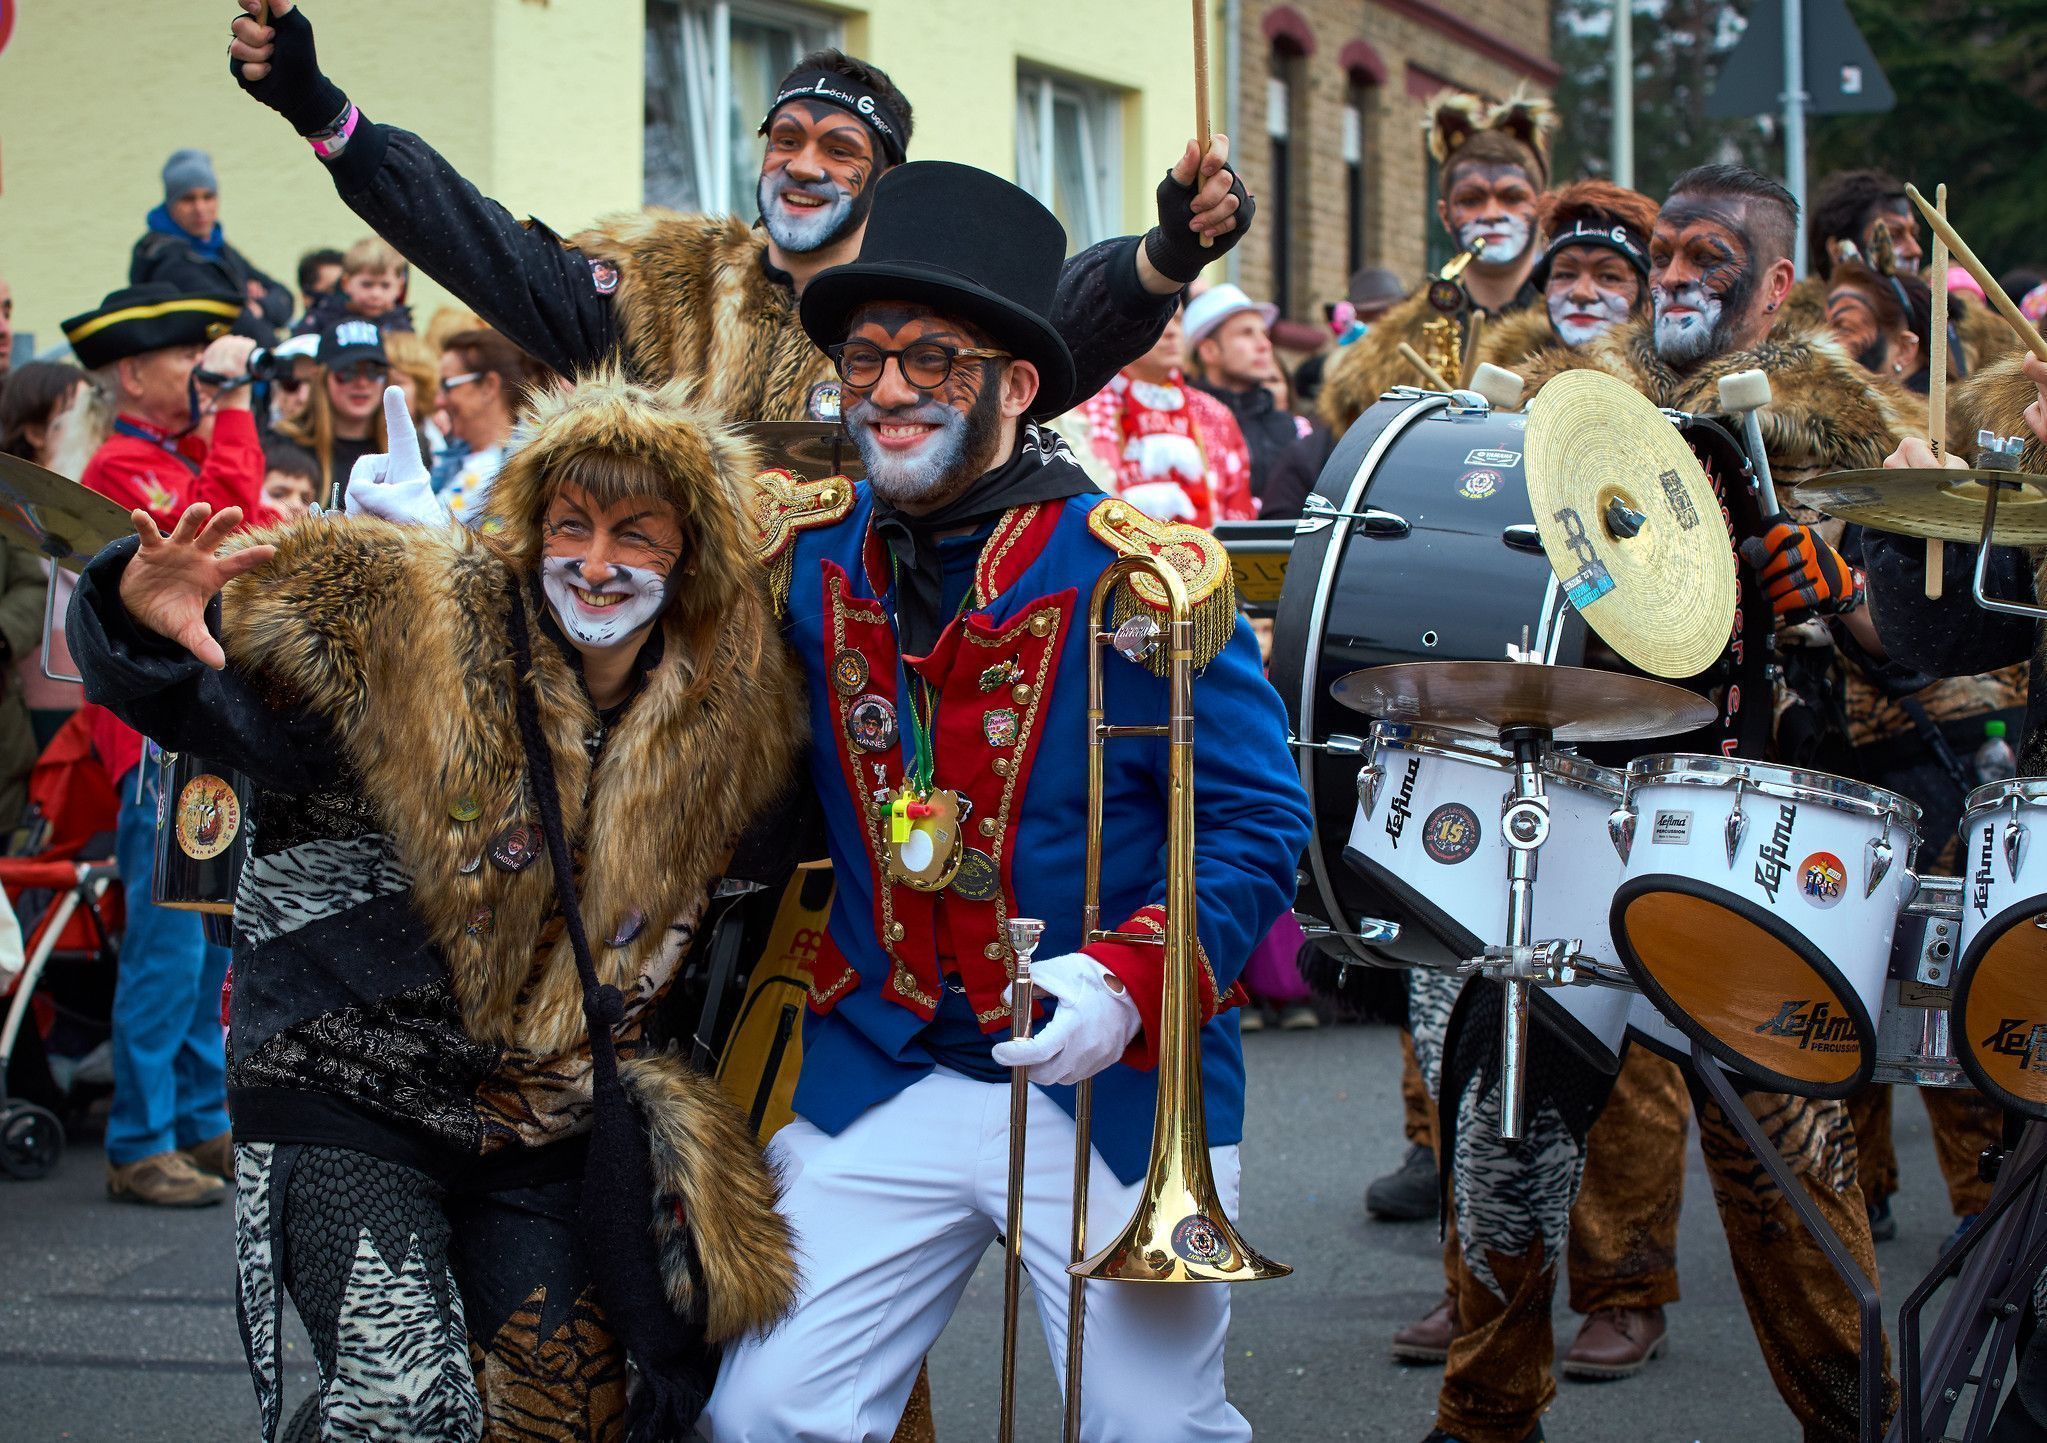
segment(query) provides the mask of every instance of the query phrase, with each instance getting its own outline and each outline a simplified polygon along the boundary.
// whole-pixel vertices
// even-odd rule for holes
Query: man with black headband
[[[1063,1361],[1076,1081],[1094,1079],[1090,1236],[1104,1238],[1136,1205],[1153,1128],[1163,980],[1161,950],[1117,939],[1162,930],[1166,780],[1162,743],[1108,754],[1101,912],[1117,936],[1082,945],[1091,595],[1104,570],[1126,554],[1171,556],[1194,600],[1197,997],[1209,1145],[1223,1205],[1236,1206],[1243,1075],[1233,985],[1250,952],[1290,901],[1309,816],[1287,752],[1284,723],[1218,543],[1198,528],[1157,522],[1098,489],[1043,421],[1070,390],[1074,362],[1050,317],[1065,235],[1049,211],[1005,180],[961,165],[916,161],[884,176],[858,262],[819,275],[802,298],[804,329],[835,361],[865,482],[763,476],[762,550],[810,696],[809,776],[823,806],[838,889],[827,938],[810,972],[812,1010],[791,1123],[771,1143],[806,1272],[795,1312],[777,1331],[728,1350],[707,1417],[715,1441],[887,1438],[924,1357],[1005,1218],[1010,1069],[1026,1068],[1031,1088],[1021,1245],[1056,1368]],[[1251,1437],[1223,1390],[1230,1289],[1088,1286],[1082,1434],[1093,1443]],[[1106,707],[1131,723],[1165,717],[1164,658],[1135,644],[1106,660]],[[1014,959],[1003,924],[1016,915],[1045,921],[1032,977],[1045,1004],[1028,1041],[1007,1041]],[[1125,583],[1113,616],[1156,619],[1158,610]],[[1197,1229],[1182,1241],[1193,1259],[1215,1242]]]
[[[796,322],[796,298],[813,275],[856,256],[877,177],[904,160],[914,123],[910,103],[879,68],[829,49],[806,56],[783,82],[761,127],[766,145],[757,196],[763,225],[756,229],[737,216],[686,216],[654,208],[610,219],[564,242],[539,221],[521,222],[466,181],[417,135],[369,120],[319,68],[311,22],[290,0],[272,0],[266,25],[262,0],[239,0],[247,14],[233,21],[232,68],[245,90],[286,117],[328,166],[342,199],[379,234],[528,352],[563,374],[575,374],[616,353],[643,379],[691,379],[704,401],[729,420],[837,419],[838,382]],[[1240,240],[1254,207],[1226,164],[1229,142],[1219,135],[1205,158],[1191,144],[1158,190],[1160,224],[1144,236],[1105,241],[1075,256],[1064,268],[1054,321],[1072,343],[1080,399],[1155,342],[1181,288]]]

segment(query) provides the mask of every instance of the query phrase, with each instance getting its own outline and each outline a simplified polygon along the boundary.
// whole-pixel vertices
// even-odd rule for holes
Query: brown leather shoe
[[[228,1188],[222,1179],[199,1170],[185,1154],[174,1150],[149,1156],[127,1165],[108,1164],[107,1191],[112,1198],[159,1206],[194,1207],[218,1204],[227,1198]]]
[[[234,1176],[234,1158],[231,1132],[225,1131],[220,1134],[193,1146],[181,1150],[201,1172],[211,1174],[231,1183]]]
[[[1626,1308],[1601,1309],[1588,1316],[1563,1361],[1562,1370],[1567,1378],[1602,1381],[1632,1376],[1666,1348],[1667,1326],[1661,1306],[1642,1309]]]
[[[1448,1348],[1457,1335],[1454,1300],[1446,1294],[1428,1314],[1398,1331],[1393,1338],[1390,1351],[1396,1360],[1407,1363],[1442,1363],[1446,1361]]]

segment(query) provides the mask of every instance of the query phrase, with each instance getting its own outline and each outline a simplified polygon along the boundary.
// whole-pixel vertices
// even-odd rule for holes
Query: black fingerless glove
[[[301,136],[311,136],[330,129],[343,119],[349,102],[347,96],[319,71],[312,26],[301,5],[269,21],[275,37],[268,74],[254,83],[244,78],[242,61],[231,61],[230,72],[247,93],[284,116]]]
[[[1255,213],[1255,203],[1234,171],[1230,169],[1231,193],[1238,198],[1234,229],[1215,237],[1212,246],[1203,247],[1200,236],[1188,228],[1194,216],[1192,205],[1200,183],[1183,185],[1169,171],[1156,192],[1159,224],[1144,236],[1145,253],[1159,273],[1182,284],[1192,283],[1206,266],[1232,249],[1246,232]]]

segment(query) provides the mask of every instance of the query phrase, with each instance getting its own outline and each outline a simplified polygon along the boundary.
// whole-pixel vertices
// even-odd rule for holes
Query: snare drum
[[[2018,778],[1978,788],[1969,796],[1962,827],[1964,889],[1961,910],[1961,955],[1955,988],[1954,1011],[1961,1064],[1979,1088],[2006,1107],[2034,1117],[2047,1117],[2047,779]]]
[[[157,906],[220,915],[232,915],[236,890],[252,836],[248,813],[254,789],[243,774],[207,761],[192,753],[159,752],[158,793],[151,899]]]
[[[1625,855],[1624,876],[1610,907],[1611,935],[1629,972],[1662,1012],[1732,1069],[1777,1090],[1818,1097],[1845,1097],[1869,1081],[1876,1059],[1876,1036],[1898,917],[1917,884],[1910,867],[1917,840],[1918,806],[1893,793],[1824,773],[1718,756],[1654,754],[1628,767],[1625,811],[1615,830]]]
[[[1344,856],[1371,894],[1375,914],[1403,922],[1403,943],[1416,929],[1433,937],[1456,958],[1470,958],[1507,939],[1508,853],[1498,828],[1502,799],[1512,786],[1508,752],[1476,739],[1419,726],[1381,722],[1372,727],[1371,756],[1360,775],[1358,811]],[[1586,953],[1610,963],[1617,960],[1607,929],[1606,910],[1621,869],[1607,837],[1608,819],[1622,797],[1622,774],[1569,755],[1551,754],[1543,759],[1544,789],[1551,807],[1551,831],[1538,856],[1533,913],[1534,939],[1577,939]],[[1625,1032],[1629,993],[1613,987],[1576,985],[1533,990],[1538,1015],[1591,1065],[1613,1072]]]

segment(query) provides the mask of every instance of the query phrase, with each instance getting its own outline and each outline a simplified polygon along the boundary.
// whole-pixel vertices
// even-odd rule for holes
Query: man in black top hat
[[[1212,1167],[1223,1208],[1235,1207],[1243,1096],[1234,979],[1288,901],[1309,815],[1289,761],[1283,714],[1235,601],[1225,554],[1205,531],[1154,522],[1096,487],[1042,420],[1071,404],[1077,367],[1049,313],[1066,243],[1057,219],[1011,183],[963,165],[915,161],[883,177],[857,262],[823,272],[805,289],[800,319],[844,384],[844,416],[869,478],[856,486],[766,473],[756,505],[761,552],[809,698],[809,778],[822,806],[838,890],[827,941],[810,970],[812,1009],[790,1123],[773,1141],[806,1274],[798,1309],[780,1329],[728,1351],[707,1417],[715,1440],[886,1437],[978,1259],[1005,1223],[1011,1068],[1028,1072],[1028,1134],[1020,1240],[1056,1364],[1062,1358],[1074,1146],[1072,1083],[1094,1081],[1090,1235],[1100,1244],[1133,1212],[1151,1147],[1164,970],[1163,949],[1120,939],[1164,933],[1165,752],[1138,742],[1106,762],[1100,903],[1110,939],[1082,936],[1090,596],[1105,570],[1125,555],[1170,558],[1193,602],[1197,947],[1192,963]],[[1094,1443],[1143,1438],[1248,1439],[1222,1388],[1228,1288],[1089,1288],[1082,1431]],[[1132,647],[1143,662],[1107,657],[1104,702],[1119,720],[1164,721],[1163,658]],[[1033,982],[1049,1008],[1026,1041],[1010,1041],[1011,917],[1044,919]],[[1219,1265],[1233,1247],[1208,1217],[1194,1217],[1174,1232],[1182,1258]],[[1160,615],[1125,582],[1111,605],[1118,619]]]
[[[684,215],[656,207],[609,219],[565,242],[539,221],[521,222],[459,175],[418,136],[368,120],[319,69],[310,21],[290,0],[272,0],[268,23],[261,23],[262,0],[239,0],[246,15],[233,21],[232,67],[244,89],[285,116],[328,165],[342,199],[380,235],[529,353],[563,374],[574,374],[617,352],[643,380],[692,379],[701,398],[729,420],[835,420],[839,384],[797,324],[796,299],[812,276],[857,255],[876,179],[905,159],[913,125],[912,106],[883,71],[833,49],[807,54],[783,80],[760,128],[766,145],[757,193],[762,223],[750,227],[741,215]],[[1251,201],[1227,166],[1228,140],[1220,135],[1204,158],[1191,143],[1158,192],[1159,224],[1143,237],[1122,237],[1087,248],[1066,265],[1052,320],[1069,341],[1088,395],[1157,341],[1180,290],[1239,240],[1252,216]]]

